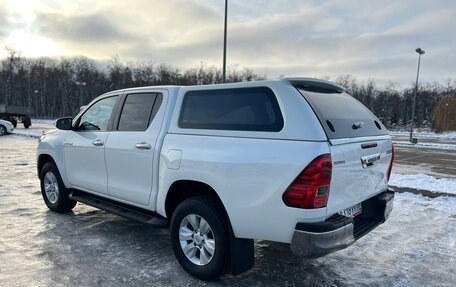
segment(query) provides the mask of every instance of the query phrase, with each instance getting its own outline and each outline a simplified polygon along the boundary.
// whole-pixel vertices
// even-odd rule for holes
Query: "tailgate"
[[[392,155],[392,144],[390,136],[377,136],[379,137],[361,138],[346,140],[330,140],[330,148],[333,165],[329,197],[327,205],[327,216],[332,215],[367,199],[387,189],[387,174]]]
[[[364,105],[348,94],[328,84],[324,86],[312,86],[312,83],[295,83],[295,86],[311,106],[319,120],[327,136],[330,146],[331,159],[333,164],[329,196],[327,204],[327,216],[332,215],[363,201],[387,189],[387,175],[392,156],[392,142],[388,132],[379,119],[368,109]]]

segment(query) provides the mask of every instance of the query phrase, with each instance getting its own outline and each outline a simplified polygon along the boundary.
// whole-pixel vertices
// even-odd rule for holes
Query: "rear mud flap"
[[[230,239],[230,267],[232,275],[238,275],[247,271],[251,269],[254,265],[254,243],[253,239],[244,239],[236,238],[232,230],[231,226],[229,227]]]

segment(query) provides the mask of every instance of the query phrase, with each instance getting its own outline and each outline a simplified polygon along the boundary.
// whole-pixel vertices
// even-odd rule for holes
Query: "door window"
[[[132,94],[128,95],[125,101],[121,114],[118,126],[118,131],[144,131],[148,128],[153,111],[153,107],[157,97],[157,94],[145,93],[143,94]]]
[[[78,122],[79,122],[77,130],[84,131],[107,131],[108,126],[111,116],[112,112],[117,100],[117,96],[105,98],[97,102],[90,107],[81,117]]]

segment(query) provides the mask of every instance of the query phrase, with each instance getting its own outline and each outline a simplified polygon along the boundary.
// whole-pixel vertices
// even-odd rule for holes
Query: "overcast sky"
[[[414,81],[418,56],[414,51],[418,46],[427,51],[422,60],[420,79],[424,81],[443,81],[450,77],[456,79],[456,0],[419,0],[409,1],[387,0],[370,1],[360,0],[326,1],[282,0],[229,0],[228,23],[228,65],[248,66],[273,78],[280,75],[291,76],[329,76],[333,79],[339,74],[350,74],[362,79],[372,78],[381,83],[393,80],[407,86]],[[222,66],[224,0],[123,0],[74,0],[70,1],[54,0],[0,0],[0,58],[5,56],[5,46],[20,50],[23,56],[85,56],[104,62],[116,54],[124,61],[139,60],[173,65],[182,68],[192,67],[202,62],[212,65]]]

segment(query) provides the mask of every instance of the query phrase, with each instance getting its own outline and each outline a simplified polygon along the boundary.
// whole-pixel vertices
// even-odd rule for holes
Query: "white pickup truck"
[[[55,123],[58,129],[48,132],[40,138],[37,154],[37,167],[44,201],[51,210],[64,213],[75,207],[77,201],[161,228],[170,227],[172,246],[179,263],[189,273],[203,280],[215,278],[228,270],[238,275],[254,265],[254,239],[289,243],[293,252],[307,258],[315,258],[349,246],[387,219],[392,209],[394,192],[387,188],[394,155],[391,138],[383,125],[367,108],[345,92],[343,88],[330,82],[307,78],[286,78],[280,80],[229,84],[179,87],[173,86],[142,87],[109,92],[95,99],[74,118],[61,118]]]

